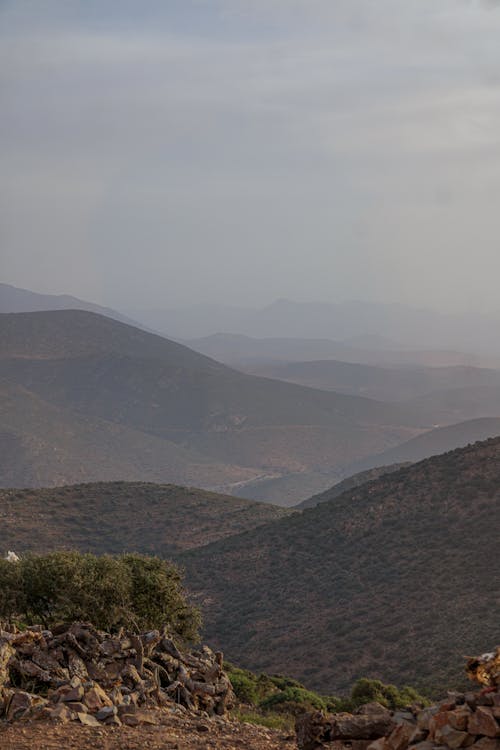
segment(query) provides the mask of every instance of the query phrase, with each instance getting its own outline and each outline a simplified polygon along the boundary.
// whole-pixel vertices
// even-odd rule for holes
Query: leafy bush
[[[404,687],[400,690],[396,686],[389,684],[384,684],[380,680],[361,678],[355,684],[351,692],[351,698],[350,702],[353,709],[369,702],[376,701],[390,709],[404,708],[411,704],[416,702],[425,704],[427,701],[412,688],[408,687]]]
[[[248,670],[238,668],[226,662],[225,668],[241,706],[234,715],[241,720],[264,724],[266,726],[280,725],[280,718],[286,722],[293,724],[294,717],[305,711],[324,710],[333,713],[347,711],[353,711],[360,706],[369,702],[376,701],[391,709],[406,707],[413,703],[421,703],[425,705],[427,701],[412,688],[406,687],[399,689],[393,685],[387,685],[378,680],[363,678],[355,683],[350,696],[343,697],[335,696],[323,696],[307,689],[297,680],[285,676],[277,675],[255,674]],[[250,706],[251,710],[243,707]]]
[[[168,628],[171,632],[185,640],[197,639],[200,617],[198,610],[187,603],[183,592],[181,575],[177,567],[159,558],[133,554],[119,556],[83,554],[75,551],[60,551],[42,555],[29,555],[14,563],[0,560],[0,619],[42,623],[47,628],[60,622],[79,620],[90,621],[99,628],[112,631],[122,626],[134,629]]]
[[[317,694],[302,687],[286,687],[286,688],[269,696],[259,703],[259,708],[265,711],[272,711],[286,713],[295,715],[304,711],[321,710],[326,709],[326,701]]]

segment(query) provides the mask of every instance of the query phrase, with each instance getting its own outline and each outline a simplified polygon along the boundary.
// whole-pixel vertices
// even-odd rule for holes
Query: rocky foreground
[[[0,629],[0,747],[4,750],[82,750],[88,747],[97,750],[185,750],[198,748],[268,750],[403,750],[500,750],[500,649],[489,656],[484,675],[484,661],[474,662],[474,675],[491,686],[478,692],[450,693],[444,701],[429,707],[411,706],[404,710],[391,711],[378,703],[363,704],[355,713],[310,713],[298,717],[295,736],[232,720],[227,714],[235,702],[231,684],[223,669],[222,655],[205,646],[198,651],[180,651],[167,634],[156,630],[140,634],[122,632],[114,636],[97,630],[89,623],[72,623],[49,630],[34,625],[21,633]]]
[[[55,719],[63,722],[76,721],[86,726],[121,725],[135,726],[149,721],[147,709],[164,707],[172,709],[177,706],[209,716],[223,716],[234,702],[231,684],[222,667],[222,654],[212,652],[206,645],[199,651],[181,652],[167,635],[156,630],[140,634],[121,634],[114,636],[97,630],[89,623],[74,623],[47,630],[35,625],[20,633],[0,630],[0,716],[8,721],[23,719]]]
[[[500,750],[500,690],[491,690],[486,691],[462,693],[449,693],[446,700],[427,708],[410,707],[404,711],[391,712],[378,703],[372,703],[362,706],[356,714],[340,713],[327,716],[320,712],[310,713],[298,719],[296,727],[298,750],[458,750],[465,747],[471,750]]]

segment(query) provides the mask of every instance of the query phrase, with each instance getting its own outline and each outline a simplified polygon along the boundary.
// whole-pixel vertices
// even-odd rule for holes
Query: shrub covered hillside
[[[372,481],[329,502],[179,556],[186,569],[186,584],[203,610],[206,640],[223,647],[228,659],[253,670],[291,675],[310,687],[326,692],[347,692],[361,676],[435,692],[456,686],[463,678],[460,666],[465,653],[480,653],[488,643],[493,647],[498,641],[500,574],[499,538],[500,522],[500,437],[437,456]]]

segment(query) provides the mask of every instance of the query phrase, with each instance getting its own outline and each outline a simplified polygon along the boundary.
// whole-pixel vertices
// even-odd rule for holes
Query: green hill
[[[438,689],[460,683],[462,656],[498,642],[500,571],[498,536],[500,525],[500,437],[435,457],[384,476],[316,507],[179,556],[187,571],[187,583],[203,610],[206,624],[205,636],[217,646],[224,646],[228,659],[251,669],[291,674],[310,687],[329,692],[345,692],[359,676],[367,676],[395,683],[408,683],[424,689]]]

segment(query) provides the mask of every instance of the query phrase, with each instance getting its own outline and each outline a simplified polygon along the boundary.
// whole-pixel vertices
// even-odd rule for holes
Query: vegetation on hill
[[[240,373],[176,343],[103,316],[80,310],[2,314],[0,328],[0,377],[6,388],[0,390],[0,417],[14,466],[0,464],[0,484],[35,485],[118,479],[188,482],[207,487],[228,486],[269,474],[276,475],[334,469],[408,439],[428,426],[416,411],[363,398],[341,395]],[[16,446],[22,447],[18,462]]]
[[[182,550],[203,545],[287,515],[291,512],[271,505],[231,497],[193,488],[145,483],[109,482],[44,489],[0,490],[0,551],[12,549],[21,554],[25,552],[46,552],[69,545],[83,552],[118,554],[128,550],[168,557]]]
[[[28,555],[15,562],[0,559],[0,620],[42,623],[47,628],[68,621],[91,621],[96,627],[115,632],[120,626],[142,630],[167,627],[172,633],[184,640],[192,640],[197,637],[200,621],[199,611],[187,602],[182,586],[181,574],[176,566],[159,558],[132,554],[118,556],[83,554],[73,551],[60,551],[42,555]]]
[[[254,708],[264,713],[278,713],[295,716],[305,711],[320,710],[332,712],[347,711],[351,712],[364,704],[375,701],[392,710],[405,707],[415,703],[425,703],[427,699],[408,686],[400,689],[393,685],[387,685],[380,681],[361,678],[352,688],[349,696],[327,696],[308,689],[298,681],[292,678],[280,675],[257,674],[249,670],[243,669],[226,662],[225,667],[236,696],[240,703]]]
[[[256,477],[258,471],[208,460],[192,449],[123,425],[93,417],[52,404],[20,386],[0,380],[0,413],[2,421],[0,432],[0,487],[29,487],[54,486],[77,482],[144,479],[150,481],[195,485],[216,485],[223,479],[227,483]]]
[[[295,506],[296,510],[303,510],[317,505],[324,502],[328,502],[348,491],[353,490],[368,482],[376,479],[386,474],[391,473],[410,464],[408,463],[401,463],[388,466],[381,466],[361,472],[347,478],[325,491],[308,498]]]
[[[475,653],[498,640],[500,561],[498,554],[498,530],[500,526],[500,437],[445,454],[383,476],[335,499],[299,513],[179,556],[187,572],[187,582],[204,614],[206,639],[223,646],[229,659],[254,670],[289,674],[311,688],[344,693],[361,677],[411,684],[431,692],[458,685],[463,678],[459,669],[463,653]]]

